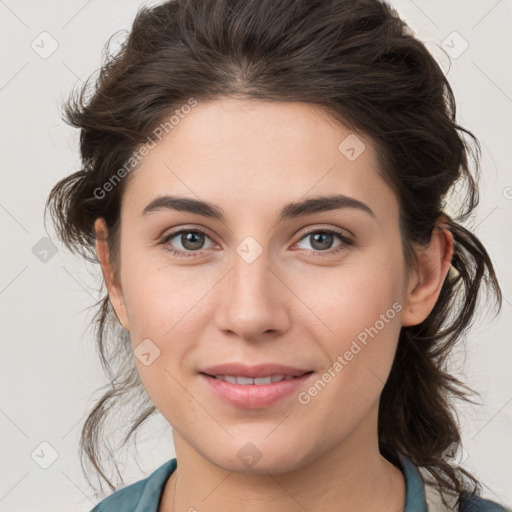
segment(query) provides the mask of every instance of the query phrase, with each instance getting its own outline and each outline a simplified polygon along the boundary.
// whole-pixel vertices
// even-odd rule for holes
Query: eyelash
[[[354,245],[354,241],[346,236],[341,232],[333,229],[316,229],[303,234],[296,244],[309,236],[318,233],[324,233],[336,235],[339,237],[342,243],[336,248],[323,251],[305,250],[315,257],[329,257]],[[160,243],[164,245],[164,249],[179,257],[198,257],[202,255],[203,250],[193,251],[181,251],[167,245],[170,240],[180,234],[185,233],[192,233],[203,234],[210,238],[207,233],[198,229],[182,229],[166,235]]]

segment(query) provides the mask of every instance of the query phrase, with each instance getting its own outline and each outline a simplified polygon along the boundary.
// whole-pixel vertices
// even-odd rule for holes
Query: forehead
[[[148,153],[130,177],[122,203],[136,206],[141,213],[147,203],[160,194],[178,194],[226,205],[225,210],[258,207],[276,210],[281,204],[311,196],[340,193],[373,205],[372,210],[390,215],[396,214],[397,203],[393,193],[379,174],[378,160],[371,140],[362,135],[353,133],[346,127],[336,122],[317,106],[299,102],[277,102],[227,98],[206,102],[200,102],[178,121]]]

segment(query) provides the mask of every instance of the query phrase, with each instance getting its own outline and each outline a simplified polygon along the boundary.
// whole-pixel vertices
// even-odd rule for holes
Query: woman
[[[257,0],[176,0],[139,11],[125,45],[105,63],[91,97],[86,97],[87,88],[65,108],[68,123],[81,129],[82,169],[56,184],[47,202],[60,236],[69,248],[100,264],[107,292],[97,313],[98,348],[112,385],[90,413],[82,432],[81,449],[102,478],[115,490],[101,459],[105,419],[123,399],[141,397],[124,441],[156,410],[172,425],[176,456],[149,476],[106,497],[93,511],[333,511],[506,510],[482,496],[478,480],[457,464],[463,450],[451,398],[468,399],[470,389],[446,372],[444,362],[472,320],[482,285],[488,286],[501,305],[501,292],[489,255],[477,237],[461,225],[478,203],[478,187],[469,167],[470,156],[478,156],[478,140],[455,122],[455,104],[450,85],[433,58],[388,4],[375,0]],[[447,200],[455,182],[466,184],[466,197],[456,216],[447,214]]]

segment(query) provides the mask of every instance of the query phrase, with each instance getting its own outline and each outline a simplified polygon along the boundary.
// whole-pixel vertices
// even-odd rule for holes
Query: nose
[[[276,270],[271,267],[265,251],[256,260],[249,263],[239,256],[235,255],[233,265],[224,278],[222,284],[218,289],[217,307],[215,313],[215,320],[217,327],[225,333],[247,340],[257,340],[265,336],[274,337],[286,331],[289,327],[290,321],[287,303],[293,295],[283,281]]]

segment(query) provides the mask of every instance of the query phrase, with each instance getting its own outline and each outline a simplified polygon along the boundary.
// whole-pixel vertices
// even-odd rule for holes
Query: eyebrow
[[[298,202],[291,202],[284,206],[279,215],[278,222],[316,213],[341,209],[355,209],[366,213],[375,218],[375,215],[371,208],[364,203],[354,198],[340,194],[311,198]],[[142,214],[144,216],[156,211],[165,210],[181,211],[219,220],[225,222],[225,216],[223,210],[217,205],[200,200],[179,196],[164,195],[156,198],[145,207]]]

